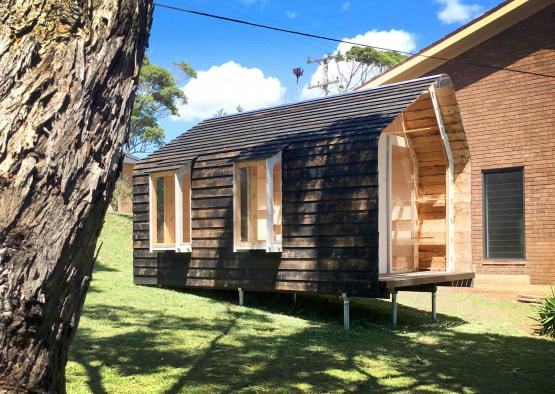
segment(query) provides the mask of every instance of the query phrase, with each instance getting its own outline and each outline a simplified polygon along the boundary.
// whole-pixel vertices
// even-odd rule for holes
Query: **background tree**
[[[360,47],[354,46],[344,54],[340,53],[334,56],[338,79],[339,79],[338,87],[339,93],[350,91],[369,80],[373,76],[379,74],[406,58],[406,56],[396,51],[383,51],[368,47]]]
[[[137,90],[131,118],[131,127],[129,139],[126,145],[126,151],[130,153],[142,153],[151,151],[163,145],[165,137],[164,129],[158,123],[160,119],[169,115],[179,115],[178,106],[187,102],[186,98],[182,90],[177,85],[175,78],[169,70],[150,62],[146,54],[140,71],[139,84]],[[184,62],[174,62],[173,64],[185,75],[186,79],[196,78],[196,73],[190,65]]]
[[[299,96],[299,81],[300,77],[302,77],[304,73],[304,69],[301,67],[296,67],[292,69],[293,76],[294,75],[296,78],[296,86],[295,97],[298,98]]]
[[[86,292],[91,279],[95,246],[116,178],[122,166],[122,146],[126,140],[137,78],[148,36],[153,6],[151,0],[46,0],[24,1],[7,0],[0,2],[0,317],[0,392],[65,392],[65,368],[70,343],[77,328]]]
[[[211,116],[214,118],[222,117],[227,115],[227,113],[224,109],[223,107],[221,108],[220,108]]]

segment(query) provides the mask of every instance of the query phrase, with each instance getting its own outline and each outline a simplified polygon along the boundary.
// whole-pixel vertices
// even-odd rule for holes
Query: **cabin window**
[[[271,158],[259,160],[240,162],[235,163],[234,180],[234,250],[263,249],[269,252],[281,252],[282,236],[282,200],[281,159],[278,155]]]
[[[175,245],[175,172],[160,172],[151,174],[150,181],[150,207],[151,249],[172,249]]]
[[[178,252],[191,252],[191,169],[189,165],[177,170],[152,173],[150,177],[150,250],[174,250]]]
[[[524,212],[524,174],[522,168],[511,168],[500,170],[491,170],[483,172],[483,180],[484,190],[483,194],[484,238],[484,253],[486,259],[525,259]]]

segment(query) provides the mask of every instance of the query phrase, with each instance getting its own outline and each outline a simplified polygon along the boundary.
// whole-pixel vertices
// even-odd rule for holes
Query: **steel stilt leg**
[[[350,328],[350,303],[346,293],[342,293],[343,307],[344,328],[345,330],[349,330]]]
[[[395,327],[397,326],[397,289],[393,289],[392,296],[392,326]]]

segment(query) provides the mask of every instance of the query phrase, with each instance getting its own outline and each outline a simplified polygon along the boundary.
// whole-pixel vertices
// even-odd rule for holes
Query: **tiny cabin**
[[[437,75],[356,92],[205,120],[135,165],[133,182],[134,238],[134,280],[136,284],[175,287],[192,287],[254,291],[314,292],[347,296],[388,297],[402,290],[434,291],[438,285],[470,286],[474,275],[471,269],[470,205],[470,155],[452,84],[447,75]]]

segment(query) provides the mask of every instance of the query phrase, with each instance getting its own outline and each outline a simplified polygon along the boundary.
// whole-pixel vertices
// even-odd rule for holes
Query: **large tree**
[[[0,391],[65,392],[65,367],[70,343],[76,330],[92,271],[94,249],[122,159],[122,146],[126,140],[135,88],[151,21],[152,0],[3,0],[0,4]]]
[[[131,128],[126,150],[131,153],[145,153],[159,147],[164,143],[165,135],[163,128],[159,124],[160,119],[169,115],[179,115],[178,106],[187,102],[186,98],[183,92],[177,85],[175,78],[169,70],[150,62],[146,55],[139,76],[139,82],[131,118]],[[196,78],[196,73],[190,65],[184,62],[173,63],[184,75],[186,79]]]
[[[338,84],[337,88],[340,93],[350,91],[366,82],[373,76],[383,72],[406,58],[406,56],[398,52],[394,51],[377,50],[371,47],[364,47],[354,46],[344,54],[340,53],[333,56],[333,60],[335,61]]]

